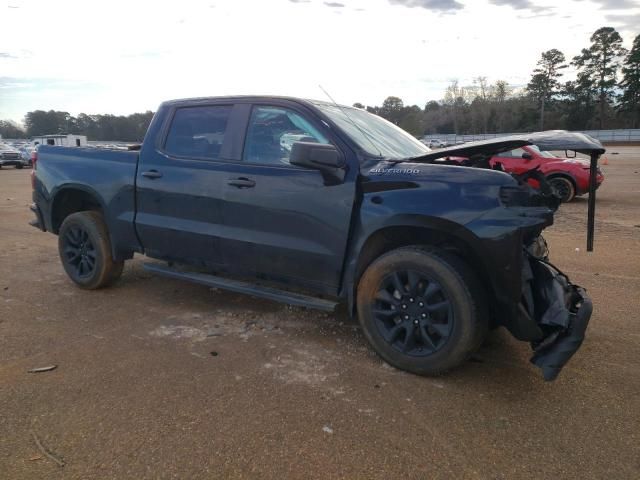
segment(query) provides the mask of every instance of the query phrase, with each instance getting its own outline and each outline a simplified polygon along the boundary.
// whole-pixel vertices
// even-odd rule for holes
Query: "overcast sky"
[[[640,29],[640,0],[183,0],[179,1],[103,0],[0,0],[0,119],[22,120],[25,112],[36,109],[53,109],[71,112],[128,114],[138,111],[155,110],[161,101],[173,98],[238,94],[280,94],[324,99],[319,83],[340,103],[378,105],[389,95],[400,96],[406,103],[423,106],[429,99],[440,99],[451,78],[470,85],[472,78],[483,74],[491,81],[502,79],[519,86],[526,84],[542,51],[558,47],[569,59],[589,44],[589,36],[600,26],[614,26],[620,31],[628,48]]]

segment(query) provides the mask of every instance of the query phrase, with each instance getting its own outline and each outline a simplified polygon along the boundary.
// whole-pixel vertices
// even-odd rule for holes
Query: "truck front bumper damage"
[[[526,250],[523,272],[523,300],[521,306],[521,315],[527,315],[537,323],[542,333],[541,338],[531,342],[534,353],[530,361],[541,369],[545,380],[550,381],[556,379],[562,368],[581,346],[592,312],[592,303],[584,289],[571,283],[568,277],[548,262],[546,257],[536,257]]]

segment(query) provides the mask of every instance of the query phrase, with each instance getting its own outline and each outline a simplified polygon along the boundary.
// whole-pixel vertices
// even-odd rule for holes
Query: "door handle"
[[[141,176],[151,179],[155,179],[163,177],[162,173],[156,170],[150,170],[148,171],[142,172]]]
[[[255,186],[255,181],[252,180],[244,177],[239,177],[241,178],[233,178],[228,180],[227,184],[233,186],[240,188],[251,188]]]

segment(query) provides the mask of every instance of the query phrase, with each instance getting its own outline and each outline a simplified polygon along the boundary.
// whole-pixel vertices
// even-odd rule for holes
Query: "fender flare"
[[[355,239],[348,251],[344,269],[341,296],[346,297],[349,315],[353,316],[355,312],[355,298],[358,279],[364,270],[358,271],[359,261],[369,240],[384,230],[394,228],[419,228],[439,232],[454,238],[469,248],[471,256],[482,258],[482,247],[477,236],[463,225],[442,218],[413,214],[405,215],[396,215],[376,224],[364,231],[354,231]]]
[[[51,193],[51,206],[49,215],[53,233],[57,233],[57,228],[54,228],[53,218],[56,207],[56,204],[64,193],[71,190],[77,190],[86,193],[96,200],[106,217],[107,207],[102,198],[95,189],[85,184],[73,183],[66,183],[55,188]]]

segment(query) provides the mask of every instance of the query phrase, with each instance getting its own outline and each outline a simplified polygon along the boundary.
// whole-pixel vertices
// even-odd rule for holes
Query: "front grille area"
[[[1,155],[2,159],[7,160],[17,160],[21,159],[20,154],[12,152],[3,152]]]

